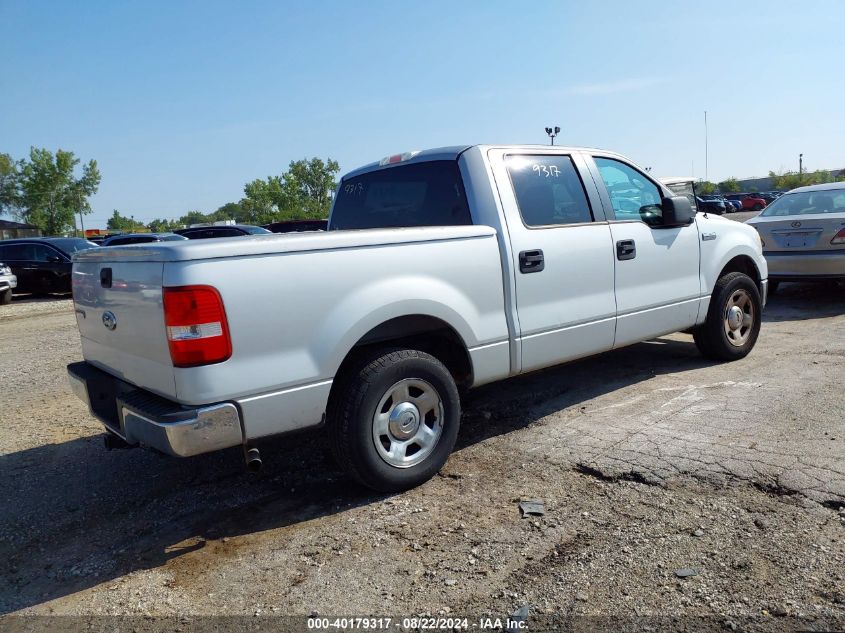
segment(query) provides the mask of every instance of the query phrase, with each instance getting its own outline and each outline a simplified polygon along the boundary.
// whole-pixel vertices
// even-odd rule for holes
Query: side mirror
[[[695,216],[695,212],[689,199],[685,196],[678,196],[666,197],[662,199],[663,221],[662,227],[670,227],[685,226],[690,224]]]
[[[47,261],[51,263],[57,263],[62,261],[61,257],[55,255],[51,255],[47,257]]]

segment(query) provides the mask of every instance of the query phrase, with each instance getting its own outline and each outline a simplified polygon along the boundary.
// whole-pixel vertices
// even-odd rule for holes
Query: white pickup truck
[[[758,338],[767,285],[767,269],[757,232],[742,223],[695,213],[686,197],[677,196],[621,155],[593,149],[540,146],[458,146],[392,156],[345,175],[338,188],[326,232],[161,243],[87,250],[74,256],[72,292],[85,361],[68,366],[72,387],[106,428],[107,445],[142,445],[183,457],[242,445],[250,466],[260,465],[257,443],[263,438],[323,424],[338,462],[359,482],[384,492],[405,489],[429,479],[444,465],[456,440],[460,417],[459,387],[473,387],[678,331],[691,331],[697,347],[708,357],[732,361],[748,354]]]

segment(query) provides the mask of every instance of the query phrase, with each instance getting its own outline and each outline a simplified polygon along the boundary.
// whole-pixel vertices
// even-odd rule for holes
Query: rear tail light
[[[218,290],[210,286],[199,285],[193,286],[167,287],[163,289],[163,299],[166,330],[172,362],[175,367],[191,367],[222,362],[231,356],[231,343],[224,306]]]
[[[843,228],[832,238],[831,243],[833,245],[845,244],[845,228]]]

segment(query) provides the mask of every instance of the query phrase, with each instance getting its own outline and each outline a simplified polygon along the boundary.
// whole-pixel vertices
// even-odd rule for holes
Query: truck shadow
[[[291,526],[385,499],[347,481],[328,457],[322,430],[271,440],[261,446],[266,468],[258,476],[244,472],[240,449],[183,460],[171,459],[146,450],[105,451],[99,434],[0,456],[0,516],[4,517],[0,534],[0,578],[7,589],[0,593],[0,614],[38,605],[121,577],[138,570],[162,567],[170,560],[239,535]],[[461,432],[456,450],[527,425],[543,416],[659,374],[689,371],[712,364],[700,357],[691,341],[667,337],[474,390],[467,394]]]

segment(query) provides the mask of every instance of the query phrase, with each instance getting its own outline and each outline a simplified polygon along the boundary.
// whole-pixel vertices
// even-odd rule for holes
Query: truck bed
[[[201,405],[232,400],[241,408],[247,437],[258,437],[320,423],[334,375],[348,351],[372,329],[396,316],[419,314],[452,323],[476,361],[474,369],[476,384],[508,375],[510,368],[500,255],[494,229],[484,226],[459,226],[258,236],[150,244],[88,250],[74,258],[74,297],[85,360],[113,376],[184,405]],[[182,369],[171,365],[163,318],[162,287],[210,285],[220,291],[232,339],[232,357],[222,363]],[[118,324],[113,330],[104,327],[103,314],[110,311]],[[111,268],[111,288],[102,287],[101,273]]]

